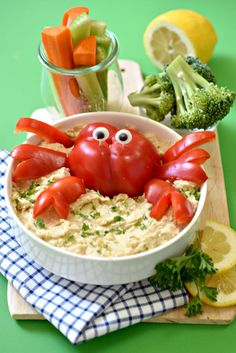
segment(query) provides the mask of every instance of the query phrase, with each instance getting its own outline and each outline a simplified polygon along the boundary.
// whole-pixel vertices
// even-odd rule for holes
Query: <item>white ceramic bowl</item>
[[[206,182],[201,189],[201,195],[196,213],[190,223],[180,232],[175,237],[158,247],[145,252],[129,256],[108,258],[94,257],[76,254],[71,253],[51,245],[39,238],[25,227],[18,218],[11,204],[10,199],[12,183],[11,177],[15,162],[11,161],[7,171],[5,189],[7,207],[13,219],[14,227],[14,233],[16,238],[26,253],[39,264],[49,271],[62,277],[83,283],[106,285],[119,284],[131,282],[146,278],[153,274],[155,265],[169,257],[183,253],[186,248],[192,241],[199,224],[199,217],[202,211],[205,201],[207,189]],[[128,124],[134,127],[143,133],[150,133],[154,134],[162,140],[166,139],[174,143],[180,139],[180,135],[163,125],[146,118],[131,114],[111,112],[98,112],[96,113],[88,113],[72,116],[55,123],[54,125],[60,128],[65,129],[72,127],[79,123],[86,124],[97,121],[110,123],[121,128]],[[37,144],[42,140],[34,135],[27,140],[27,143]]]

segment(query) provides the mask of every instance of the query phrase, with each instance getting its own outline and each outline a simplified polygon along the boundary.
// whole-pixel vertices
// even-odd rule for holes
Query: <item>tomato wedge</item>
[[[174,215],[175,220],[178,225],[184,225],[190,222],[190,221],[193,217],[194,214],[192,206],[189,200],[177,190],[171,193],[171,201],[173,209]]]
[[[200,132],[195,132],[187,135],[177,142],[165,152],[162,158],[162,159],[164,163],[172,161],[176,159],[185,152],[193,148],[214,140],[216,135],[214,131],[198,131]]]
[[[150,214],[150,216],[156,219],[156,220],[160,220],[166,212],[169,207],[171,203],[171,192],[167,192],[163,194],[162,195],[156,203],[152,208]]]
[[[155,205],[159,200],[163,194],[168,192],[169,193],[176,190],[171,184],[163,180],[159,179],[151,179],[146,185],[144,191],[145,197],[150,204]]]
[[[206,160],[210,158],[210,154],[205,150],[200,148],[198,149],[189,150],[183,153],[176,161],[181,162],[188,162],[192,163],[203,164]]]
[[[66,166],[67,160],[67,154],[60,152],[34,145],[28,144],[23,144],[18,146],[17,146],[11,151],[11,155],[13,159],[20,162],[16,167],[13,173],[12,178],[14,182],[17,182],[23,180],[35,179],[44,176],[61,167]]]
[[[38,217],[43,212],[50,207],[53,207],[60,218],[67,219],[69,212],[69,204],[73,202],[82,194],[86,192],[84,184],[83,179],[73,176],[67,176],[58,180],[50,185],[47,189],[40,193],[35,203],[34,208],[34,218]]]
[[[205,172],[199,164],[191,163],[187,163],[178,162],[178,160],[170,162],[157,167],[156,171],[156,175],[161,179],[168,180],[172,180],[181,179],[190,181],[195,183],[198,185],[200,185],[206,181],[208,177],[207,176]]]
[[[35,134],[42,138],[44,140],[50,142],[55,142],[63,144],[66,148],[73,146],[74,142],[63,132],[56,128],[48,124],[35,119],[29,118],[20,118],[17,123],[15,131],[16,133],[25,132],[30,132]]]

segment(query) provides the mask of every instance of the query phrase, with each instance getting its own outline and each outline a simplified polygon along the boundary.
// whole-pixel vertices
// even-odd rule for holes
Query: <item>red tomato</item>
[[[165,193],[161,195],[161,196],[152,208],[150,214],[150,216],[156,219],[156,220],[160,220],[166,212],[169,207],[171,203],[171,192],[165,192]]]
[[[146,183],[153,177],[156,166],[160,164],[160,158],[152,144],[142,135],[132,129],[124,129],[120,130],[108,124],[93,123],[85,127],[78,136],[75,146],[69,156],[69,164],[72,174],[84,179],[86,187],[100,191],[103,195],[112,196],[119,193],[126,193],[132,197],[142,194]],[[106,128],[107,130],[103,140],[96,139],[95,132],[99,134],[100,128]],[[120,140],[119,134],[122,135]],[[121,139],[127,139],[124,141]]]
[[[175,219],[177,224],[182,225],[184,225],[190,222],[190,221],[193,217],[194,213],[190,201],[185,197],[177,190],[171,193],[171,201],[173,209]]]
[[[66,165],[67,157],[65,153],[60,152],[34,145],[28,144],[24,144],[17,146],[11,151],[11,155],[15,161],[21,161],[16,167],[13,173],[12,179],[16,182],[21,180],[25,180],[38,178],[43,176],[49,173]]]
[[[184,163],[185,162],[193,163],[202,164],[208,159],[210,158],[210,154],[205,150],[200,148],[198,149],[189,150],[180,155],[176,161]]]
[[[63,144],[65,147],[69,147],[73,146],[74,142],[63,132],[56,128],[46,123],[30,118],[20,118],[17,123],[15,131],[18,133],[23,132],[30,132],[35,134],[42,138],[44,140],[50,142],[55,142]]]
[[[38,217],[41,213],[50,207],[53,207],[60,218],[67,219],[69,211],[69,204],[73,202],[82,194],[86,193],[83,180],[77,177],[71,176],[67,176],[58,180],[50,185],[47,189],[40,193],[35,203],[34,208],[34,218]]]
[[[169,162],[176,159],[185,152],[193,148],[201,145],[211,141],[215,139],[215,132],[211,131],[198,131],[200,132],[195,132],[187,135],[177,142],[166,151],[163,156],[162,159],[164,163]]]
[[[163,180],[159,179],[151,179],[146,185],[144,191],[146,200],[153,205],[155,205],[163,194],[168,192],[169,193],[176,190],[171,184]]]
[[[178,162],[178,160],[170,162],[157,167],[156,174],[160,179],[168,180],[172,180],[181,179],[190,181],[200,185],[207,180],[207,175],[199,164]]]

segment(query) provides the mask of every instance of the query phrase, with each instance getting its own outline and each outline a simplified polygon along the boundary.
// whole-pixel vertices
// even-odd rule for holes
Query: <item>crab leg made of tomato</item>
[[[157,167],[156,170],[156,176],[161,179],[175,181],[173,180],[180,179],[190,181],[195,183],[199,185],[203,184],[207,179],[208,178],[205,172],[199,164],[186,162],[182,162],[177,159],[171,162],[162,164],[162,165]]]
[[[41,121],[35,119],[22,117],[18,121],[15,130],[16,133],[25,132],[30,132],[35,134],[40,137],[44,140],[51,143],[56,142],[62,144],[67,148],[73,146],[74,143],[66,134],[55,127]]]
[[[44,176],[49,173],[62,167],[66,166],[67,162],[67,156],[65,153],[30,144],[23,144],[18,146],[17,146],[11,151],[11,155],[15,161],[19,162],[16,167],[13,173],[12,178],[14,182],[17,182],[23,180],[35,179]]]
[[[211,157],[210,156],[210,155],[206,150],[198,148],[198,149],[189,150],[185,152],[179,157],[174,161],[176,161],[184,163],[185,162],[191,163],[202,164]]]
[[[159,221],[163,217],[170,205],[172,205],[174,218],[177,224],[183,225],[189,222],[192,218],[194,214],[190,201],[183,195],[173,186],[169,183],[165,181],[158,179],[152,179],[145,187],[145,196],[148,202],[150,202],[153,206],[149,215]]]
[[[216,136],[214,131],[198,131],[200,132],[195,132],[187,135],[182,138],[182,139],[178,141],[166,151],[162,157],[163,164],[174,160],[181,156],[184,153],[198,146],[202,145],[211,141],[215,139]]]
[[[86,192],[83,179],[73,176],[66,176],[56,181],[50,185],[47,189],[40,193],[35,203],[34,208],[34,218],[38,217],[42,213],[50,207],[53,207],[59,217],[60,218],[67,219],[69,212],[69,205]]]

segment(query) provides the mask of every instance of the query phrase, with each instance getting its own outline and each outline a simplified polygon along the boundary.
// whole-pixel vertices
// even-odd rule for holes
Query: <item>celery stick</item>
[[[90,31],[90,35],[103,36],[104,36],[106,31],[107,25],[103,22],[97,21],[93,20],[95,21],[92,21]]]
[[[97,64],[98,64],[104,60],[106,60],[105,59],[109,53],[110,46],[111,42],[111,39],[105,35],[103,36],[96,36],[97,50],[96,54],[96,58]],[[108,93],[108,69],[104,69],[104,70],[97,72],[97,77],[103,92],[105,98],[107,101]]]
[[[99,111],[106,110],[106,101],[96,75],[95,73],[91,73],[84,75],[80,76],[76,76],[76,79],[80,88],[88,102],[88,111]]]
[[[96,36],[96,40],[97,46],[102,46],[108,53],[111,44],[111,40],[108,36],[104,35],[105,36]]]
[[[85,75],[76,77],[79,87],[87,100],[88,104],[87,110],[90,111],[105,110],[106,101],[105,101],[103,93],[97,78],[96,73],[90,73]],[[74,47],[83,39],[89,36],[90,34],[91,25],[94,21],[89,18],[87,14],[82,13],[82,14],[75,18],[70,27],[71,34]]]
[[[107,99],[108,94],[107,89],[108,91],[107,83],[107,79],[108,71],[109,70],[105,69],[104,70],[97,72],[97,77],[104,95],[105,99]],[[98,64],[104,60],[107,56],[107,50],[105,49],[101,46],[97,46],[96,58],[97,64]]]
[[[93,20],[91,20],[87,14],[83,13],[82,14],[75,18],[70,27],[70,28],[73,44],[74,49],[78,43],[83,39],[89,36],[90,34],[91,22],[92,24]]]

